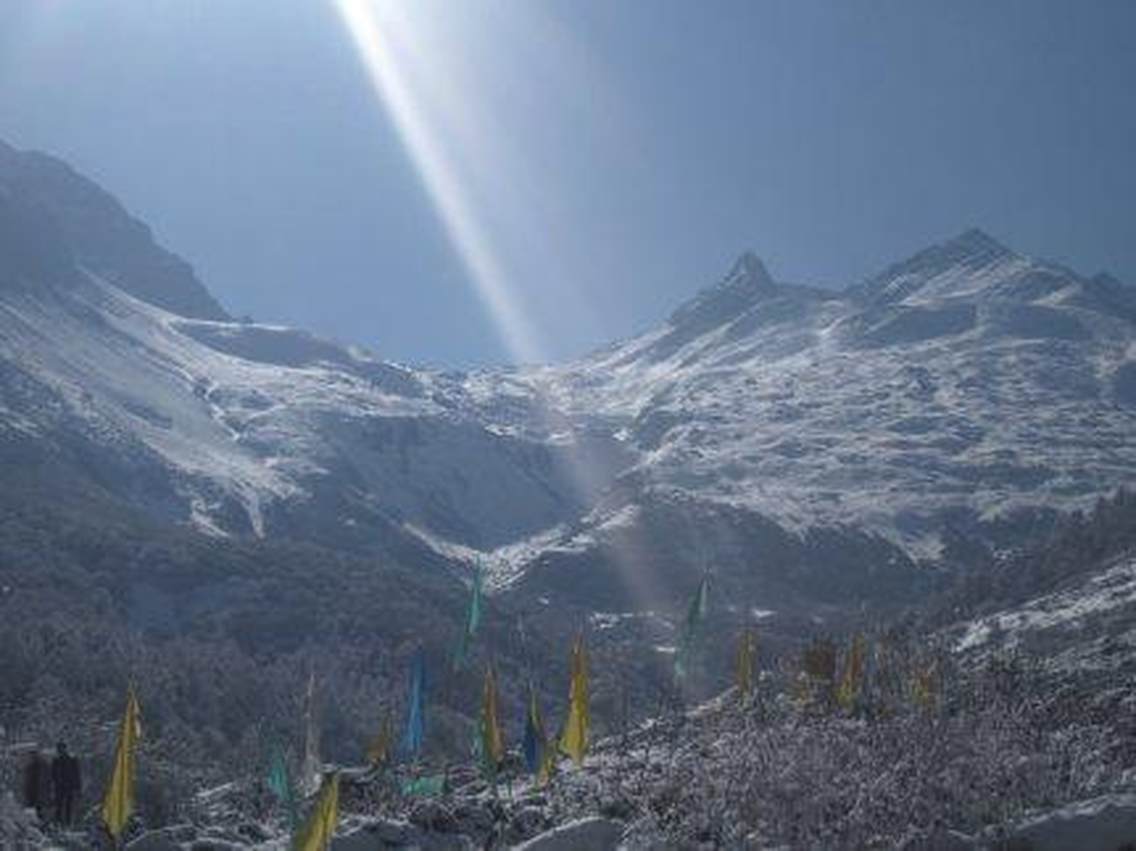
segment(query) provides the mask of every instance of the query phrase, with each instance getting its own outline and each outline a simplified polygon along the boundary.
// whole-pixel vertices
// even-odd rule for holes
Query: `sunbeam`
[[[408,22],[390,4],[358,0],[336,0],[336,6],[359,52],[375,89],[396,127],[408,154],[414,162],[449,237],[464,262],[478,295],[510,354],[516,361],[533,363],[543,359],[543,353],[531,323],[524,314],[486,230],[479,222],[457,165],[442,144],[415,95],[411,80],[399,60],[400,51],[396,33],[405,31]]]
[[[465,18],[455,7],[404,4],[382,0],[335,0],[336,7],[363,61],[376,94],[389,115],[500,338],[514,361],[532,363],[544,360],[548,354],[522,302],[523,293],[512,286],[518,267],[527,270],[526,283],[551,290],[567,316],[588,317],[587,305],[573,304],[572,259],[564,249],[557,198],[564,194],[561,176],[540,161],[548,152],[527,150],[510,130],[518,112],[530,117],[541,114],[541,99],[554,98],[559,108],[583,116],[595,105],[580,100],[610,98],[610,87],[601,83],[597,66],[556,22],[538,13],[533,4],[477,6],[492,24]],[[613,538],[607,552],[615,582],[624,588],[640,610],[658,599],[651,570],[642,561],[649,549],[635,528]],[[628,113],[609,102],[600,109],[603,115],[621,115],[601,128],[577,130],[581,138],[602,138],[604,149],[618,152],[621,140],[629,137],[624,122]],[[582,449],[568,471],[581,504],[591,504],[594,482],[606,478]],[[494,54],[494,47],[511,52],[509,62]],[[533,385],[543,395],[539,378]]]

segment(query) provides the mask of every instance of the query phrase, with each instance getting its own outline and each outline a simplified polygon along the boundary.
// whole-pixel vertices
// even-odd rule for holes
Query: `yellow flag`
[[[748,628],[742,632],[739,642],[736,657],[735,681],[739,695],[743,699],[753,692],[753,677],[756,658],[756,636],[753,629]]]
[[[371,765],[376,766],[383,764],[389,759],[394,739],[393,719],[389,710],[384,715],[377,735],[368,743],[366,755]]]
[[[316,805],[302,828],[293,841],[293,851],[328,851],[338,822],[339,774],[332,774],[324,778]]]
[[[487,765],[492,767],[494,771],[504,759],[505,753],[503,734],[498,715],[498,697],[495,676],[492,666],[488,666],[486,672],[483,693],[482,720],[482,739],[483,757]]]
[[[846,711],[854,708],[861,695],[865,665],[866,643],[862,635],[856,634],[853,638],[848,654],[843,674],[837,693],[837,701]]]
[[[912,688],[912,695],[916,703],[925,710],[932,711],[937,707],[938,695],[937,664],[933,661],[928,664],[917,669],[913,679]]]
[[[567,721],[561,737],[560,747],[563,752],[571,756],[577,767],[581,765],[588,746],[588,734],[590,721],[587,664],[583,636],[579,635],[575,641],[572,655],[569,712]]]
[[[556,749],[551,742],[544,749],[541,758],[539,772],[537,776],[537,782],[538,786],[543,787],[548,785],[556,769]]]
[[[135,763],[135,748],[141,736],[140,711],[132,686],[128,691],[128,699],[120,727],[112,776],[106,792],[102,808],[102,820],[108,831],[116,840],[120,837],[134,811]]]

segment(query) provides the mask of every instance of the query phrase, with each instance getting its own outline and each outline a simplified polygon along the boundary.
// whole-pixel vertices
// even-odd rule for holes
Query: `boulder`
[[[624,823],[616,820],[598,817],[589,817],[570,822],[543,833],[515,847],[515,851],[614,851],[618,846],[625,827]]]
[[[13,795],[9,792],[0,797],[0,848],[42,847],[45,840],[38,828],[38,821],[34,811],[25,809],[18,805]]]
[[[547,828],[549,820],[543,807],[527,806],[516,811],[509,820],[507,828],[506,839],[513,844],[520,842],[534,836]]]
[[[456,832],[472,835],[478,835],[487,834],[493,827],[497,820],[494,813],[486,802],[476,800],[456,801],[451,812],[456,826]]]
[[[986,845],[1000,849],[1028,849],[1032,851],[1065,851],[1070,848],[1079,851],[1113,851],[1136,844],[1136,793],[1107,795],[1068,805],[1055,810],[1023,819],[1000,835],[988,834]]]
[[[455,831],[456,823],[453,815],[448,808],[438,801],[428,799],[417,802],[411,811],[409,817],[411,823],[426,830],[446,833]]]
[[[235,828],[235,833],[243,839],[248,841],[252,844],[261,843],[265,842],[271,839],[273,835],[271,831],[262,824],[254,821],[244,821]]]
[[[476,847],[468,836],[450,833],[446,834],[432,833],[406,821],[382,818],[363,822],[332,839],[331,851],[377,851],[381,849],[418,849],[422,851],[467,851]]]
[[[896,851],[969,851],[981,847],[977,840],[972,837],[960,832],[943,828],[937,828],[930,830],[915,830],[908,834],[896,847]]]
[[[182,851],[182,846],[175,832],[164,829],[147,832],[125,845],[127,851]]]
[[[353,851],[366,848],[404,847],[413,844],[421,831],[406,820],[381,818],[366,821],[344,830],[341,825],[342,833],[333,839],[332,846],[335,851]]]
[[[610,819],[624,821],[628,821],[635,815],[636,809],[635,805],[628,799],[624,797],[616,797],[603,801],[600,805],[599,810],[599,814]]]

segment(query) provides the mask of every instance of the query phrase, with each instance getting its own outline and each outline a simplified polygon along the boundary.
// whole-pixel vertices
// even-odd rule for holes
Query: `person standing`
[[[76,757],[70,754],[65,742],[58,742],[56,756],[52,762],[51,771],[54,792],[56,821],[63,826],[70,826],[73,820],[75,808],[79,796],[81,784],[79,763]]]
[[[35,748],[28,753],[24,768],[24,786],[23,791],[24,805],[35,810],[37,817],[43,822],[48,802],[50,780],[48,763],[39,749]]]

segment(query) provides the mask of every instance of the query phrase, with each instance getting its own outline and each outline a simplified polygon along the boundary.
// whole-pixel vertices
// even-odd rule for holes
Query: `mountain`
[[[773,284],[754,258],[743,258],[727,277],[678,310],[664,326],[578,363],[550,370],[544,380],[564,411],[597,411],[622,428],[641,454],[638,463],[624,474],[643,488],[696,494],[705,501],[747,508],[793,531],[849,526],[877,532],[912,554],[936,555],[947,525],[998,541],[998,526],[1023,513],[1082,506],[1131,478],[1135,457],[1126,438],[1135,423],[1132,392],[1136,290],[1101,276],[1087,279],[1063,267],[1017,254],[976,230],[931,248],[840,294]]]
[[[639,777],[630,812],[683,812],[673,831],[699,830],[708,798],[770,778],[768,754],[782,754],[785,769],[815,764],[820,799],[841,801],[861,788],[907,788],[891,774],[923,723],[909,713],[891,717],[892,744],[861,760],[876,725],[781,714],[790,703],[769,699],[771,744],[748,751],[745,782],[729,781],[738,743],[758,730],[744,713],[692,714],[693,738],[668,706],[721,691],[738,627],[759,622],[764,684],[787,695],[804,636],[865,629],[882,642],[912,631],[975,687],[977,716],[948,716],[958,760],[939,761],[941,736],[923,737],[929,766],[971,766],[970,801],[950,824],[977,832],[1001,788],[1033,789],[1019,804],[1040,805],[1062,783],[1060,801],[1097,795],[1125,762],[1113,720],[1130,716],[1136,537],[1130,493],[1136,455],[1136,290],[1106,274],[1088,275],[1013,251],[977,229],[930,247],[840,292],[780,282],[750,253],[651,330],[566,364],[460,372],[413,368],[291,328],[232,320],[189,269],[104,191],[56,160],[0,147],[0,725],[48,742],[63,734],[105,766],[125,681],[140,683],[150,746],[141,794],[149,814],[262,763],[266,741],[297,743],[298,696],[318,674],[326,758],[353,760],[386,709],[402,710],[407,664],[422,649],[432,676],[429,756],[466,754],[483,663],[496,665],[512,742],[533,677],[548,718],[563,717],[566,649],[573,634],[587,628],[595,735],[622,754],[630,723],[650,717],[641,760],[615,776]],[[671,665],[687,600],[708,572],[710,611],[679,694]],[[489,568],[484,623],[465,671],[452,667],[453,643],[464,621],[472,563]],[[721,758],[702,774],[662,775],[664,786],[644,785],[644,772],[688,745],[693,767],[717,741]],[[1043,652],[1051,665],[1024,701],[1002,656],[1018,648]],[[791,844],[801,818],[795,807],[768,809],[782,798],[779,779],[752,812],[781,813],[764,825]],[[1037,726],[1046,719],[1101,717],[1107,728],[1053,726],[1036,772]],[[876,814],[848,801],[850,844],[879,830]],[[865,774],[831,775],[831,754],[843,747]],[[1111,771],[1070,783],[1069,761]],[[928,775],[923,801],[937,801],[942,781]],[[567,783],[568,799],[600,800]],[[682,789],[685,803],[654,805]]]
[[[4,270],[9,280],[23,272],[44,273],[47,280],[57,281],[75,267],[107,280],[123,291],[154,304],[186,316],[210,319],[228,319],[226,313],[197,279],[187,262],[156,245],[148,227],[128,214],[116,199],[57,159],[41,153],[18,151],[0,141],[0,221],[4,222],[1,246],[6,257],[17,261]],[[48,264],[29,269],[22,263]],[[24,274],[24,280],[41,276]]]
[[[707,567],[738,612],[918,597],[928,580],[927,564],[956,554],[959,539],[982,553],[1013,547],[1054,514],[1081,507],[1131,480],[1136,463],[1136,290],[1106,275],[1085,277],[1054,263],[1019,255],[976,229],[925,250],[842,292],[778,283],[751,253],[652,330],[565,365],[459,373],[410,368],[288,328],[231,320],[178,257],[167,252],[109,195],[55,159],[0,146],[0,451],[10,464],[32,471],[40,488],[64,491],[80,480],[147,517],[222,536],[308,541],[356,552],[384,551],[444,567],[486,560],[495,586],[539,606],[555,597],[593,612],[674,609]]]

